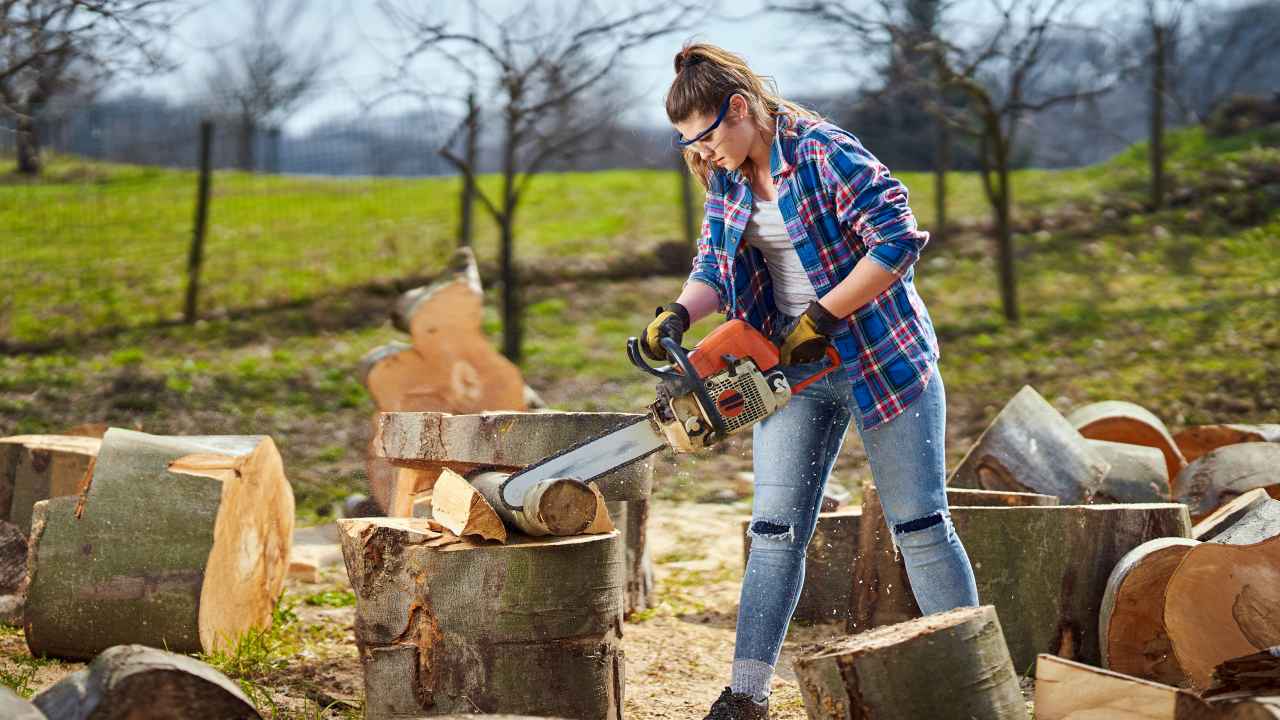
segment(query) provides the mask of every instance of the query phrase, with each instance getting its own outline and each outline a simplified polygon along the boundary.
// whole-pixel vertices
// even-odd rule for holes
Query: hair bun
[[[683,70],[703,62],[706,58],[701,55],[696,55],[683,50],[682,52],[677,54],[675,64],[675,69],[677,74]]]

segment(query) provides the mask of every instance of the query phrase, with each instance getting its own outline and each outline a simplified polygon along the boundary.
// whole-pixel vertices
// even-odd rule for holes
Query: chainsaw
[[[609,472],[638,461],[668,446],[676,453],[688,453],[705,448],[753,426],[785,405],[793,394],[840,367],[838,352],[828,344],[826,355],[830,364],[792,387],[780,368],[778,348],[751,325],[741,320],[731,320],[717,327],[689,352],[669,337],[660,341],[673,365],[654,367],[642,357],[638,338],[630,337],[627,343],[627,356],[637,368],[657,378],[656,400],[648,406],[644,417],[627,422],[512,474],[500,487],[501,500],[513,511],[522,510],[526,493],[540,483],[554,478],[573,478],[587,483]]]

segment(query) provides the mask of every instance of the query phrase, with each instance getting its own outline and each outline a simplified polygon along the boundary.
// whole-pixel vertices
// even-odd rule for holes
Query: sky
[[[674,33],[634,49],[625,60],[636,100],[626,119],[637,124],[666,125],[661,99],[672,76],[671,60],[682,43],[689,38],[715,43],[745,55],[756,71],[774,77],[784,95],[796,95],[851,86],[850,72],[839,67],[849,63],[850,58],[830,58],[819,67],[813,63],[813,51],[797,47],[794,39],[801,30],[798,20],[758,13],[762,0],[740,0],[728,3],[733,10],[690,31]],[[349,116],[387,91],[386,76],[397,64],[403,46],[396,30],[388,23],[376,0],[308,0],[296,27],[302,33],[321,34],[329,27],[333,49],[342,56],[316,97],[284,124],[287,133],[298,133],[328,119]],[[230,44],[247,19],[243,0],[204,0],[182,19],[168,44],[169,55],[180,65],[178,71],[162,76],[135,80],[121,87],[121,91],[140,91],[179,100],[195,99],[211,66],[211,53]],[[442,88],[454,74],[444,63],[433,67],[418,66],[418,76]],[[422,107],[421,100],[382,100],[377,106],[381,113]],[[470,22],[464,3],[427,0],[421,4],[439,4],[442,12],[457,14],[459,22]],[[514,0],[481,0],[484,7],[498,13],[517,4]]]

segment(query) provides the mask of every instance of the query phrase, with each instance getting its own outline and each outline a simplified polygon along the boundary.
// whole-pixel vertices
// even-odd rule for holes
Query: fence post
[[[193,234],[188,261],[188,279],[185,302],[184,320],[187,324],[196,321],[200,272],[203,260],[203,246],[207,219],[211,177],[211,150],[213,135],[213,122],[206,120],[200,124],[199,176],[197,202]]]

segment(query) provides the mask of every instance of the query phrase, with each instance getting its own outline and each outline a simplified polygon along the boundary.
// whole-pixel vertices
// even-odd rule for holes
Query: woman
[[[916,599],[925,614],[978,604],[972,567],[952,525],[945,498],[945,391],[938,367],[939,349],[929,315],[913,284],[914,264],[929,235],[917,229],[905,188],[851,134],[778,97],[772,83],[753,73],[741,57],[708,44],[691,44],[675,55],[675,78],[666,96],[666,109],[689,168],[707,190],[704,221],[692,272],[677,300],[662,307],[643,335],[644,352],[661,360],[660,337],[680,339],[691,324],[717,310],[748,322],[779,343],[785,373],[794,383],[821,369],[828,342],[838,350],[842,367],[796,394],[782,410],[754,427],[755,488],[750,551],[741,592],[731,684],[712,705],[707,720],[767,718],[770,679],[803,584],[805,549],[813,534],[824,487],[851,419],[856,423],[895,545],[902,554]]]

